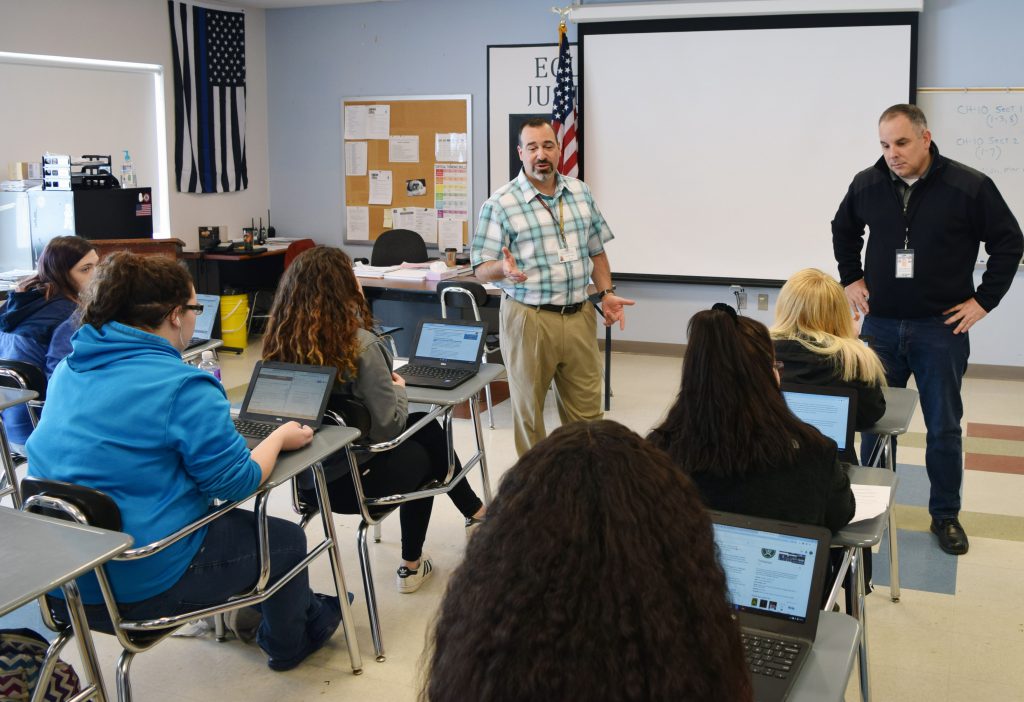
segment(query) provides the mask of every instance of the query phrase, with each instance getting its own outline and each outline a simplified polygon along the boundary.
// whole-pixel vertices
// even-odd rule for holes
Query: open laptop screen
[[[480,352],[481,337],[484,333],[482,326],[461,325],[456,323],[424,322],[419,335],[418,343],[413,355],[417,360],[426,358],[441,361],[475,362]]]
[[[736,610],[798,622],[805,622],[808,615],[809,599],[813,584],[818,545],[817,539],[714,523],[714,534],[721,565],[726,575],[729,601]]]
[[[263,365],[256,376],[251,381],[252,385],[243,408],[244,412],[250,414],[285,417],[301,421],[319,422],[327,397],[333,384],[333,375],[320,369],[312,370],[304,370],[297,368],[285,368]]]
[[[832,394],[822,394],[789,390],[783,390],[783,396],[791,412],[804,423],[812,425],[825,436],[836,442],[839,452],[845,451],[850,430],[848,425],[851,414],[850,407],[851,399],[848,395]]]
[[[197,302],[204,307],[202,314],[197,317],[193,334],[193,339],[210,340],[218,313],[220,299],[218,295],[196,294]]]

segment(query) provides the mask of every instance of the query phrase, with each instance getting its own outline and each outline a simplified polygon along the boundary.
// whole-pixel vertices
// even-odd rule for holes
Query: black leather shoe
[[[940,548],[945,552],[952,555],[962,555],[967,553],[969,546],[968,538],[958,519],[954,518],[933,519],[931,523],[931,531],[937,535]]]

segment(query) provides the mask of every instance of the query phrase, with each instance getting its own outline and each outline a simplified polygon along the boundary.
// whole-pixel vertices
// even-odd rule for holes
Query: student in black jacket
[[[804,269],[791,276],[780,292],[775,311],[775,323],[770,332],[774,342],[776,358],[785,365],[780,371],[783,381],[818,386],[837,386],[851,388],[857,391],[856,430],[863,430],[875,424],[885,412],[885,400],[882,390],[886,383],[884,367],[876,354],[860,341],[855,330],[844,290],[834,278],[817,269]]]
[[[651,442],[666,451],[678,466],[694,480],[708,508],[724,511],[822,526],[836,531],[848,523],[854,514],[855,502],[847,475],[838,462],[836,444],[792,415],[780,392],[773,348],[767,328],[755,320],[738,316],[730,306],[718,303],[710,310],[699,312],[690,320],[680,393],[664,421],[648,436]]]

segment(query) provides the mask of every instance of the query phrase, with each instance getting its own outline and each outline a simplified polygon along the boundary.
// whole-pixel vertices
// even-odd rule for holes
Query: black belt
[[[548,304],[536,305],[520,302],[510,297],[508,298],[520,304],[533,309],[544,311],[557,313],[563,315],[568,315],[575,314],[584,308],[585,302],[578,303],[567,305],[562,305]]]

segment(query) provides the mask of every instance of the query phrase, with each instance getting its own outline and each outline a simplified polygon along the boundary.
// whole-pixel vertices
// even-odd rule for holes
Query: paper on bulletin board
[[[382,229],[390,229],[394,228],[393,219],[393,210],[390,208],[385,208],[383,212]]]
[[[438,240],[438,215],[436,210],[431,208],[394,208],[393,213],[393,229],[409,229],[418,233],[427,244],[436,244]]]
[[[398,135],[389,137],[389,161],[394,162],[400,162],[417,163],[419,160],[419,135],[408,135],[396,136]]]
[[[466,133],[435,133],[435,159],[438,161],[443,161],[463,163],[467,162],[468,140]]]
[[[367,143],[364,141],[345,141],[345,176],[363,176],[367,174]]]
[[[347,238],[348,241],[369,241],[369,208],[365,206],[349,206],[346,208]]]
[[[438,248],[442,251],[451,248],[461,251],[463,247],[463,221],[455,219],[439,218],[437,222],[438,240]]]
[[[368,106],[364,105],[344,106],[344,137],[346,140],[351,139],[364,139],[368,138]]]
[[[369,170],[369,195],[368,204],[387,205],[391,204],[393,195],[392,180],[392,172],[389,170]]]
[[[390,105],[370,105],[367,109],[367,138],[372,139],[388,139],[390,135]]]
[[[434,165],[434,178],[435,207],[440,217],[447,219],[468,219],[468,195],[469,189],[467,164],[448,163],[444,164],[439,163]]]

